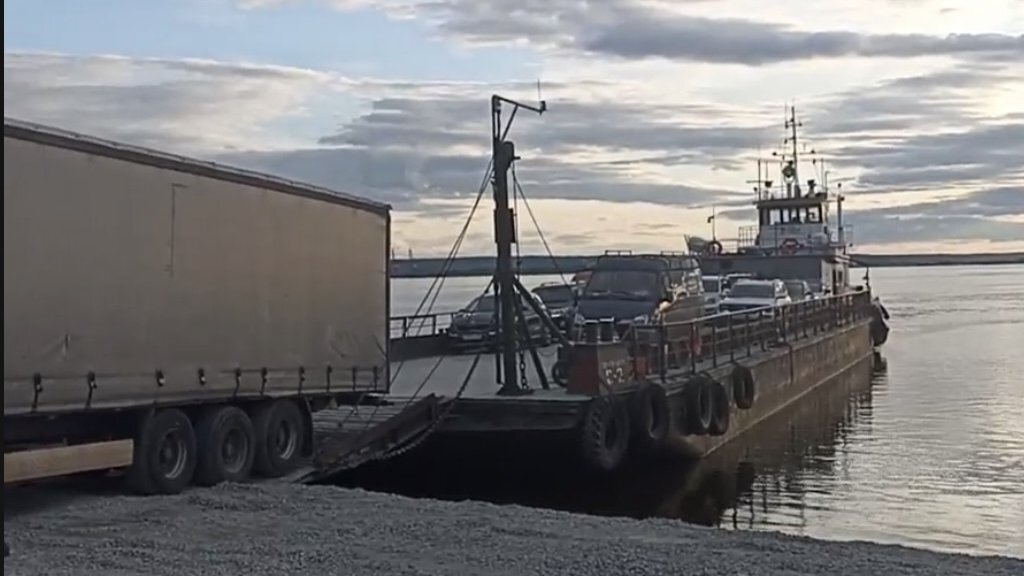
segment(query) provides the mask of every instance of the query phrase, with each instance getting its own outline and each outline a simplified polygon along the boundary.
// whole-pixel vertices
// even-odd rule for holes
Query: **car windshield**
[[[485,295],[477,298],[472,301],[467,308],[468,311],[475,312],[486,312],[495,310],[495,300],[493,295]]]
[[[495,311],[496,307],[495,299],[493,295],[490,294],[478,297],[471,302],[465,309],[469,312],[482,313]],[[534,314],[533,310],[524,298],[520,300],[524,311],[527,315]]]
[[[738,298],[757,298],[770,299],[774,298],[775,293],[774,288],[771,284],[749,283],[740,282],[734,285],[729,295]]]
[[[801,298],[805,295],[806,289],[805,284],[801,281],[787,281],[786,284],[787,291],[791,298]]]
[[[658,282],[659,276],[656,272],[637,270],[596,270],[592,275],[584,291],[584,296],[590,298],[603,298],[655,299],[659,293],[659,287]]]
[[[547,307],[557,307],[571,304],[573,299],[572,287],[566,285],[557,285],[553,286],[545,286],[534,289],[534,293]]]
[[[702,280],[703,286],[703,290],[706,292],[716,293],[720,291],[720,280],[716,278],[705,278]]]

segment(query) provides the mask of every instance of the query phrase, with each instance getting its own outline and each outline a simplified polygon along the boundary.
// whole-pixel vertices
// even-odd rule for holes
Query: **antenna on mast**
[[[798,168],[799,161],[798,156],[798,133],[797,128],[802,126],[802,123],[798,122],[795,110],[795,104],[789,107],[789,113],[785,122],[785,128],[789,130],[791,135],[786,138],[783,142],[791,144],[791,157],[785,164],[783,170],[783,174],[787,182],[787,197],[800,197],[801,193]]]

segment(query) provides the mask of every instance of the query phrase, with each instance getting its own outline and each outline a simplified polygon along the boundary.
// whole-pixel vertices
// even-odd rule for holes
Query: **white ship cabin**
[[[755,204],[758,215],[758,225],[742,227],[739,232],[739,247],[741,252],[751,252],[769,255],[815,254],[843,252],[849,241],[841,223],[837,230],[831,229],[829,217],[830,198],[827,192],[817,191],[814,179],[808,182],[809,194],[801,195],[799,186],[793,186],[788,194],[776,194],[766,191],[760,194]]]

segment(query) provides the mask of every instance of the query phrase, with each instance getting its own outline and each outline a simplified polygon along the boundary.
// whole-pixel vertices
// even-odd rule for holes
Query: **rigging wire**
[[[434,303],[454,262],[454,258],[460,249],[476,211],[478,207],[493,171],[493,157],[488,163],[476,197],[467,219],[448,254],[442,266],[442,271],[434,279],[413,315],[418,316],[427,300],[433,294],[433,299],[428,309],[428,315]],[[420,331],[426,325],[426,317],[421,320]],[[433,293],[436,286],[437,292]]]
[[[473,218],[479,206],[493,170],[493,159],[488,163],[487,168],[471,210],[444,263],[440,274],[436,276],[427,291],[417,308],[413,316],[429,315],[435,305],[448,274],[454,262],[455,257],[461,247]],[[391,385],[395,382],[405,364],[403,359],[391,377]],[[413,335],[419,335],[426,324],[425,316],[421,321],[420,329]],[[423,307],[430,298],[426,313],[422,313]]]
[[[460,249],[487,187],[493,170],[493,157],[488,163],[476,197],[466,220],[444,262],[441,271],[434,279],[413,315],[414,319],[422,314],[421,323],[414,335],[419,335],[426,324],[426,318],[431,312],[440,294],[455,257]],[[407,403],[407,405],[415,401],[420,393],[446,358],[443,354],[432,367]],[[378,402],[374,407],[364,426],[364,431],[372,426],[373,420],[383,404]],[[402,360],[391,375],[389,384],[393,386],[406,363],[406,360]],[[338,427],[343,426],[355,413],[358,408],[357,404],[350,412]],[[426,311],[423,313],[423,306],[431,299]]]
[[[560,267],[556,258],[553,253],[545,236],[539,225],[520,183],[518,179],[514,162],[512,168],[512,176],[513,184],[516,196],[521,196],[525,207],[532,222],[545,249],[561,279],[564,284],[568,284],[564,272]]]
[[[416,401],[420,393],[433,376],[433,375],[447,356],[440,355],[434,365],[423,380],[420,383],[413,394],[406,402],[406,406],[410,405],[415,401]],[[492,278],[482,292],[481,296],[485,295],[491,288],[493,284],[493,276]]]

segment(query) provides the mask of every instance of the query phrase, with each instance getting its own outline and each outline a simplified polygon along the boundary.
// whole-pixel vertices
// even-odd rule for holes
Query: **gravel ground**
[[[612,519],[474,502],[454,503],[414,499],[336,488],[262,484],[221,486],[172,497],[139,498],[116,495],[5,494],[5,536],[14,553],[4,561],[4,575],[148,575],[237,574],[249,576],[297,574],[392,575],[585,575],[589,574],[828,575],[962,574],[971,576],[1024,574],[1024,560],[943,554],[868,543],[836,543],[770,533],[729,532],[686,525],[676,521]]]

